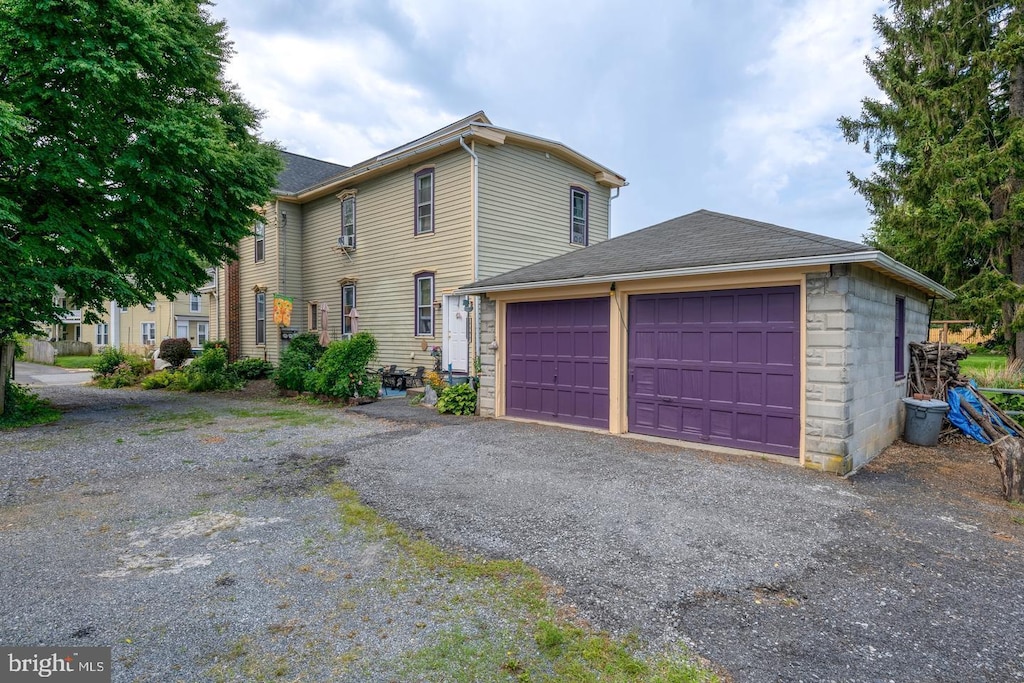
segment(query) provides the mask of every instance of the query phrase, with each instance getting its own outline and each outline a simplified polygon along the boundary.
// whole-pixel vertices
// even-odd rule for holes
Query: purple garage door
[[[629,385],[629,431],[792,456],[798,456],[800,422],[799,403],[800,381],[799,287],[774,288],[631,296],[630,300]]]
[[[507,331],[506,414],[512,416],[608,428],[609,336],[609,299],[603,298],[510,303],[506,310],[506,325]]]

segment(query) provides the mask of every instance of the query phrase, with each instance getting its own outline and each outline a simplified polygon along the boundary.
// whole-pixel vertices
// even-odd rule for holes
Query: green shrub
[[[228,348],[228,344],[226,340],[208,340],[203,343],[202,347],[203,351],[219,348],[227,350]]]
[[[5,389],[5,403],[4,412],[0,417],[0,430],[11,429],[56,421],[61,415],[60,411],[53,407],[48,400],[40,398],[34,393],[14,382],[8,382]]]
[[[373,335],[367,332],[360,332],[348,339],[331,343],[317,362],[313,371],[307,374],[305,390],[328,396],[346,399],[356,396],[375,396],[379,390],[379,380],[369,377],[366,370],[376,355],[377,343]]]
[[[147,390],[168,388],[175,380],[176,374],[167,370],[163,370],[148,375],[142,378],[141,387]]]
[[[169,338],[162,341],[159,348],[159,358],[167,363],[175,369],[180,368],[185,361],[193,356],[191,342],[186,338]]]
[[[119,348],[109,347],[102,353],[94,368],[94,377],[96,385],[105,388],[118,388],[136,385],[146,375],[151,371],[151,361],[138,355],[125,353]]]
[[[245,358],[232,363],[228,366],[228,371],[241,381],[261,379],[268,376],[273,372],[274,368],[272,364],[259,358]]]
[[[227,350],[223,348],[211,348],[204,351],[187,366],[177,373],[171,388],[182,389],[191,392],[200,392],[241,388],[243,382],[228,370]]]
[[[278,367],[272,376],[272,382],[281,390],[303,391],[305,387],[305,381],[307,374],[311,372],[315,362],[310,355],[298,349],[288,348],[282,353]]]
[[[476,392],[469,383],[446,387],[440,394],[437,401],[437,408],[440,413],[450,413],[460,415],[467,415],[474,414],[476,410],[477,398]]]
[[[128,355],[119,348],[111,346],[105,349],[99,356],[99,359],[94,368],[94,374],[96,378],[105,375],[109,375],[113,373],[116,367],[126,360]]]
[[[285,352],[292,351],[297,351],[305,353],[310,356],[315,363],[323,355],[325,348],[320,345],[319,338],[317,334],[310,332],[297,335],[291,339]]]

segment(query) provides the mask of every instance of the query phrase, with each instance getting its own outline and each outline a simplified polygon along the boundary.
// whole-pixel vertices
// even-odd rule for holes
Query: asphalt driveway
[[[270,628],[274,634],[314,621],[336,585],[302,566],[321,566],[362,586],[343,597],[381,639],[366,651],[383,659],[417,638],[423,605],[370,589],[394,568],[361,574],[381,549],[340,538],[331,526],[332,508],[315,490],[333,477],[343,479],[381,514],[450,548],[527,561],[555,582],[557,599],[580,618],[614,633],[638,632],[652,648],[682,640],[738,681],[789,680],[1024,680],[1024,603],[1019,599],[1024,511],[1003,505],[989,489],[998,484],[991,464],[969,471],[992,481],[949,488],[938,476],[941,463],[922,473],[911,456],[845,480],[751,458],[718,455],[643,441],[523,423],[440,416],[395,398],[355,409],[303,408],[305,412],[330,411],[330,420],[269,426],[271,409],[217,397],[65,387],[43,390],[70,410],[58,426],[0,435],[0,535],[8,549],[1,560],[0,644],[113,644],[127,680],[192,680],[218,663],[210,657],[236,633]],[[969,449],[947,457],[984,458],[983,451]]]

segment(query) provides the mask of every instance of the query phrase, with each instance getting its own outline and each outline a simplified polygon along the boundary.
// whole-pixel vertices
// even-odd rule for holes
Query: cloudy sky
[[[558,140],[625,176],[630,184],[613,204],[612,232],[617,235],[704,208],[859,242],[871,223],[862,198],[851,190],[845,173],[867,173],[872,161],[858,146],[847,144],[836,129],[837,116],[858,114],[862,97],[878,95],[862,64],[875,45],[871,17],[886,5],[872,0],[680,0],[617,2],[601,0],[517,0],[513,2],[450,0],[215,0],[211,15],[226,20],[236,52],[227,73],[253,104],[266,112],[263,134],[294,152],[350,165],[483,109],[496,125]]]

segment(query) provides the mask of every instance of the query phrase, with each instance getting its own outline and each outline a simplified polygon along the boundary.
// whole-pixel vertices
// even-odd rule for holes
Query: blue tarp
[[[996,415],[985,409],[975,395],[967,387],[952,387],[947,389],[947,395],[946,400],[949,405],[949,409],[946,416],[949,421],[967,435],[982,443],[989,444],[991,440],[977,424],[962,409],[961,402],[965,401],[980,414],[985,416],[994,424],[1001,427],[1007,432],[1016,436],[1015,432],[1010,428]],[[976,383],[972,380],[971,385],[976,388]]]

